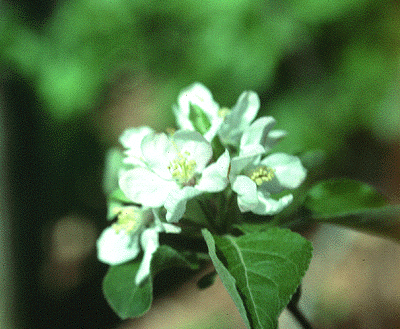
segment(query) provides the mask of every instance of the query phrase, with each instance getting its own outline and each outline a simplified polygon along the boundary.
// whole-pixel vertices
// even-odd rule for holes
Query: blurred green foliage
[[[80,131],[90,125],[87,120],[100,107],[108,89],[121,75],[134,80],[136,72],[150,77],[159,121],[153,125],[157,130],[172,124],[166,121],[172,116],[171,108],[180,90],[195,81],[203,82],[222,106],[233,106],[241,91],[253,89],[261,96],[261,115],[272,115],[278,120],[277,128],[286,130],[289,134],[275,150],[296,153],[314,149],[323,149],[328,159],[337,158],[330,167],[319,166],[323,176],[334,176],[335,163],[344,169],[338,173],[364,179],[376,174],[371,154],[359,157],[369,165],[360,165],[357,160],[344,158],[349,137],[359,130],[370,132],[376,140],[389,142],[398,140],[400,133],[400,79],[399,72],[400,18],[400,5],[396,1],[350,0],[311,0],[273,1],[255,0],[221,1],[171,0],[167,1],[121,0],[70,0],[58,3],[51,15],[40,24],[33,24],[21,14],[21,10],[1,3],[2,15],[0,22],[0,67],[9,67],[30,82],[43,111],[55,120],[46,121],[44,130],[56,133],[44,133],[47,144],[53,146],[44,150],[45,156],[63,163],[65,158],[62,154],[69,154],[71,139],[80,143]],[[70,181],[81,181],[91,170],[81,158],[81,167]],[[72,148],[89,149],[93,146],[83,144]],[[361,170],[368,171],[365,175],[357,175]],[[114,124],[109,119],[104,124]],[[352,172],[344,172],[351,167]]]
[[[90,108],[113,70],[131,67],[145,69],[167,81],[176,80],[179,88],[193,80],[202,80],[215,86],[223,84],[223,91],[238,92],[244,87],[253,88],[271,80],[278,60],[285,48],[295,41],[294,22],[289,21],[277,8],[269,8],[261,1],[212,1],[200,2],[192,0],[182,1],[83,1],[77,0],[67,2],[59,8],[40,33],[25,28],[11,15],[6,16],[2,29],[2,58],[18,67],[22,73],[35,77],[38,91],[54,115],[61,118],[68,117],[85,108]]]
[[[146,71],[168,91],[160,112],[168,111],[181,88],[195,81],[200,81],[207,85],[222,105],[232,106],[239,93],[247,89],[256,90],[264,96],[263,110],[277,118],[280,125],[296,137],[281,146],[287,150],[298,152],[310,147],[334,149],[343,142],[343,135],[357,126],[367,127],[386,139],[398,136],[399,118],[399,99],[398,54],[400,15],[398,4],[393,1],[349,0],[332,1],[324,0],[263,1],[259,0],[210,0],[206,1],[188,0],[151,1],[137,0],[71,0],[59,4],[52,15],[40,29],[32,29],[18,18],[18,11],[4,8],[0,26],[0,54],[2,63],[11,66],[31,80],[47,111],[58,120],[69,119],[95,108],[106,87],[118,72]]]

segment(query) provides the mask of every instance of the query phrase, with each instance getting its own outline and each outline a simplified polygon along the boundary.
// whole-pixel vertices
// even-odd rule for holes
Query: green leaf
[[[385,199],[369,185],[358,181],[346,179],[335,179],[326,181],[319,183],[310,190],[304,205],[311,212],[308,219],[319,222],[335,224],[362,231],[379,235],[400,241],[400,205],[388,205]]]
[[[308,267],[311,257],[312,248],[311,243],[298,234],[286,229],[273,227],[264,232],[244,235],[239,237],[229,236],[214,236],[206,230],[202,230],[209,249],[210,256],[223,283],[238,308],[243,319],[249,328],[276,328],[278,317],[299,285]]]
[[[268,222],[265,222],[261,223],[257,222],[251,223],[253,222],[242,222],[238,224],[232,224],[233,228],[237,229],[243,233],[243,234],[250,233],[248,234],[264,231],[270,228],[271,226],[272,225]]]
[[[151,263],[151,272],[153,277],[158,273],[164,270],[175,267],[180,267],[187,268],[191,270],[196,270],[200,267],[198,259],[193,255],[195,257],[187,257],[178,251],[171,247],[167,245],[161,245],[153,255]]]
[[[210,210],[205,201],[205,199],[204,195],[200,195],[199,197],[195,198],[192,199],[187,202],[185,214],[185,219],[187,219],[203,227],[207,227],[209,224],[207,218],[208,212],[210,212]]]
[[[135,277],[141,263],[141,259],[135,261],[115,266],[110,267],[103,281],[103,292],[110,306],[121,319],[126,319],[141,316],[149,310],[152,302],[152,280],[146,279],[139,287],[135,282]]]
[[[189,118],[196,130],[202,134],[204,134],[208,131],[211,126],[211,124],[209,120],[203,110],[198,106],[194,104],[190,103],[190,109]]]
[[[355,212],[371,208],[380,207],[387,204],[386,199],[373,188],[369,185],[356,180],[346,179],[333,179],[321,182],[312,187],[308,193],[305,205],[311,211],[313,215],[322,216],[326,217],[327,216],[331,217]]]
[[[218,257],[214,238],[212,234],[207,230],[203,228],[202,232],[208,247],[210,256],[213,263],[217,272],[221,279],[224,285],[234,302],[244,322],[249,329],[251,325],[247,316],[247,312],[242,299],[240,295],[239,291],[236,285],[236,280]]]
[[[375,234],[396,240],[400,243],[400,205],[389,205],[383,207],[366,209],[356,212],[343,214],[334,216],[325,216],[321,215],[317,216],[312,216],[312,220],[327,223],[339,225],[365,232]]]
[[[147,279],[138,286],[135,282],[135,277],[142,260],[140,257],[132,262],[110,267],[103,281],[103,292],[110,306],[121,319],[125,319],[142,316],[151,308],[153,288],[151,279]],[[167,269],[175,267],[183,267],[191,270],[195,270],[199,269],[200,263],[196,257],[186,257],[176,250],[166,245],[161,245],[152,256],[151,267],[151,275],[153,278],[160,272]]]

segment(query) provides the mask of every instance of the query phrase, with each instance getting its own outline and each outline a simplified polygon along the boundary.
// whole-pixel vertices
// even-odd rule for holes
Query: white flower
[[[258,95],[252,91],[245,91],[240,95],[238,100],[234,107],[231,110],[227,109],[223,109],[219,112],[225,117],[218,131],[218,134],[223,144],[228,145],[238,146],[243,133],[250,125],[256,116],[260,106],[260,101]]]
[[[134,281],[138,286],[150,273],[150,268],[152,256],[159,246],[159,232],[174,233],[180,233],[181,229],[175,225],[161,222],[155,210],[153,212],[154,218],[150,209],[144,209],[134,206],[120,207],[118,214],[118,221],[110,227],[106,228],[102,233],[97,241],[97,255],[99,260],[104,263],[111,265],[118,265],[135,259],[143,249],[144,255]]]
[[[178,105],[173,107],[173,111],[175,115],[178,127],[184,130],[197,130],[191,120],[191,106],[196,106],[200,108],[206,117],[209,124],[209,126],[206,132],[204,132],[204,136],[207,141],[211,142],[220,126],[223,120],[219,113],[220,107],[213,99],[211,92],[202,84],[198,82],[181,91],[178,97]]]
[[[224,190],[228,183],[229,155],[227,151],[214,163],[207,166],[212,157],[212,149],[210,143],[199,133],[195,131],[179,130],[170,137],[165,134],[150,133],[143,138],[140,151],[143,158],[143,165],[129,170],[122,171],[119,181],[120,188],[129,199],[146,207],[158,208],[165,205],[167,212],[166,217],[168,221],[176,222],[182,217],[186,206],[186,201],[204,192],[218,192]]]
[[[263,215],[273,215],[278,213],[291,203],[293,197],[291,193],[276,200],[270,196],[277,194],[289,189],[295,189],[303,182],[306,176],[306,170],[302,165],[298,157],[289,155],[282,153],[277,153],[268,156],[262,160],[260,155],[255,155],[239,156],[232,159],[231,166],[230,179],[233,191],[237,193],[237,197],[239,209],[243,212],[251,211],[256,214]]]
[[[237,192],[237,197],[239,208],[242,212],[250,211],[259,215],[273,215],[279,213],[288,205],[292,202],[293,194],[286,195],[277,200],[271,197],[271,195],[280,193],[286,190],[298,188],[306,176],[306,170],[302,165],[298,157],[282,153],[276,153],[266,157],[262,161],[260,156],[237,157],[232,159],[232,167],[230,177],[233,191]]]
[[[293,198],[292,194],[285,195],[277,200],[270,196],[277,194],[289,189],[295,189],[303,182],[306,176],[306,170],[302,165],[298,157],[293,156],[282,153],[278,153],[270,155],[261,160],[263,154],[270,151],[271,149],[286,133],[280,130],[271,130],[275,124],[275,120],[271,117],[263,117],[254,121],[244,132],[241,138],[240,143],[239,155],[231,159],[230,181],[232,186],[232,190],[238,194],[238,203],[239,209],[243,212],[251,211],[251,212],[262,215],[273,215],[283,210],[286,206],[290,204]]]

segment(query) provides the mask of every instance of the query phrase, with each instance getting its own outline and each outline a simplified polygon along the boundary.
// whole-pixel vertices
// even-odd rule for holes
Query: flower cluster
[[[148,127],[132,128],[124,132],[120,139],[125,151],[116,171],[114,168],[116,185],[126,200],[110,201],[109,219],[117,217],[117,221],[103,232],[98,241],[98,256],[100,260],[111,265],[119,264],[136,258],[142,249],[144,253],[140,268],[135,281],[138,285],[150,274],[150,259],[159,246],[158,236],[160,232],[177,233],[181,231],[178,222],[185,214],[188,201],[206,193],[216,193],[230,191],[229,195],[237,198],[237,205],[241,212],[252,212],[259,215],[276,215],[292,202],[293,195],[281,192],[296,188],[305,180],[306,172],[298,157],[282,153],[269,154],[276,143],[285,136],[285,131],[274,130],[275,120],[271,117],[261,117],[256,119],[260,105],[259,98],[255,92],[249,91],[243,92],[232,109],[222,108],[215,102],[209,90],[200,83],[196,83],[181,92],[173,109],[179,129],[171,134],[159,133]]]

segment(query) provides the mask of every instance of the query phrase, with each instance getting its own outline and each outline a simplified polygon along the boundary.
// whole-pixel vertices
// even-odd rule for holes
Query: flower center
[[[266,182],[270,181],[274,178],[275,174],[275,170],[266,166],[260,166],[255,169],[255,170],[251,172],[249,176],[251,180],[252,180],[259,186]]]
[[[188,159],[190,153],[186,151],[183,154],[179,152],[177,156],[170,164],[168,168],[170,171],[172,176],[180,185],[184,186],[189,185],[193,185],[194,182],[192,180],[195,173],[196,165],[196,161],[192,159]]]
[[[124,207],[119,211],[117,218],[117,222],[112,225],[113,229],[118,233],[122,230],[125,230],[126,234],[130,234],[135,233],[141,228],[145,221],[145,217],[142,210],[140,208],[132,206]]]

